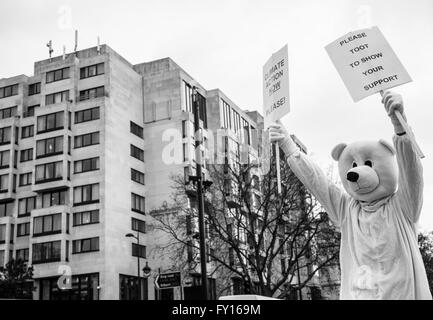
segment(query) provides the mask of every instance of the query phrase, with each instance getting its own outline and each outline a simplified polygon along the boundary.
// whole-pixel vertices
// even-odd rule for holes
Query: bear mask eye
[[[353,168],[357,167],[357,163],[355,162],[353,162],[352,166]]]
[[[365,164],[367,166],[372,167],[372,161],[369,160],[365,161],[364,165]]]

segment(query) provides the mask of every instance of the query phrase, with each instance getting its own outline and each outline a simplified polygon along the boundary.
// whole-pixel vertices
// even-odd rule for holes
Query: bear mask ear
[[[346,147],[348,145],[345,143],[341,143],[334,147],[331,153],[332,158],[336,161],[338,161],[341,155],[341,154]]]
[[[394,155],[396,154],[396,152],[392,145],[386,141],[382,139],[380,139],[379,142],[381,144],[389,151]]]

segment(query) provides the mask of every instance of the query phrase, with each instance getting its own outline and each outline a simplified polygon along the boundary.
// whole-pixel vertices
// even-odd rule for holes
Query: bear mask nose
[[[348,172],[347,175],[347,180],[351,181],[352,182],[356,182],[358,180],[359,176],[359,174],[355,172]]]

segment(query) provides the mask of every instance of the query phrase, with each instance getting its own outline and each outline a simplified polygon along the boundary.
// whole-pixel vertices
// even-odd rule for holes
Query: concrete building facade
[[[9,91],[0,98],[0,108],[3,112],[0,127],[5,134],[0,150],[5,158],[0,174],[4,183],[0,197],[1,205],[5,208],[0,215],[0,223],[2,230],[0,249],[0,263],[4,264],[13,257],[21,257],[34,267],[34,299],[112,299],[127,298],[136,293],[130,289],[137,273],[134,255],[145,255],[145,236],[141,242],[142,247],[135,246],[125,235],[133,229],[140,230],[145,222],[144,207],[145,186],[140,183],[144,174],[143,141],[142,77],[135,72],[130,64],[106,45],[35,63],[34,77],[21,76],[0,80],[0,91]],[[67,281],[63,284],[73,290],[59,290],[58,279],[62,276],[72,275],[72,283]],[[143,284],[143,297],[148,292]]]
[[[236,139],[251,139],[250,129],[256,127],[255,122],[219,90],[208,91],[169,58],[135,65],[131,64],[106,45],[102,45],[34,63],[34,76],[22,75],[0,80],[0,264],[4,266],[10,259],[20,257],[34,267],[34,299],[136,299],[138,294],[144,299],[155,299],[153,279],[155,273],[170,269],[162,257],[147,258],[158,240],[153,236],[151,219],[147,213],[170,202],[172,174],[183,174],[186,178],[195,172],[194,137],[191,93],[193,86],[197,87],[200,100],[200,124],[205,141],[212,140],[216,129],[231,128]],[[149,279],[142,278],[140,292],[137,291],[137,255],[143,268],[147,261],[154,271]],[[128,232],[139,238],[139,246],[132,237],[124,237]],[[204,176],[208,175],[206,161],[203,165]],[[208,151],[205,142],[202,147],[204,156]]]

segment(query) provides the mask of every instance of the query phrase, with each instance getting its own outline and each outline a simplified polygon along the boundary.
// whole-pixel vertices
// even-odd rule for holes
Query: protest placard
[[[410,76],[385,38],[377,26],[364,29],[351,32],[339,38],[326,46],[326,50],[350,94],[354,102],[379,92],[383,95],[383,91],[412,81]],[[398,110],[395,114],[409,136],[416,151],[420,158],[424,158],[424,155],[418,145],[410,128]]]
[[[356,102],[368,96],[393,87],[412,81],[408,73],[382,34],[378,27],[374,27],[351,32],[339,38],[326,46],[326,50],[354,101]]]
[[[265,129],[273,122],[280,119],[290,111],[289,92],[288,61],[288,49],[286,44],[285,46],[271,56],[263,67],[263,110]]]
[[[290,111],[289,90],[288,63],[288,48],[286,44],[285,46],[271,56],[263,67],[263,106],[264,124],[266,130],[270,124],[281,118]],[[277,183],[278,193],[281,193],[280,165],[279,160],[279,147],[277,143],[276,148]]]

